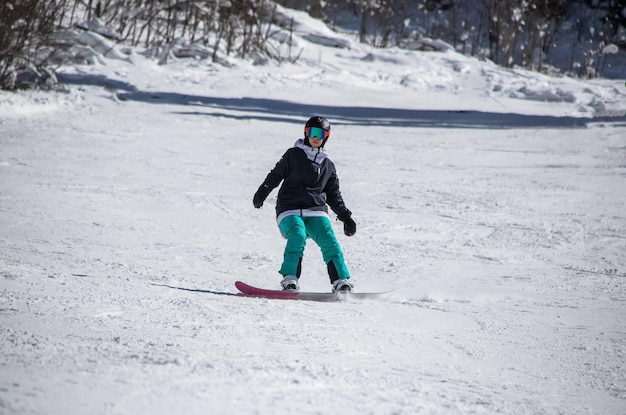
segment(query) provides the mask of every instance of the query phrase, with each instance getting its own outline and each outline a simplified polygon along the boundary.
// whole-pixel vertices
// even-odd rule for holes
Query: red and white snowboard
[[[240,281],[236,281],[235,285],[240,292],[245,296],[266,298],[271,299],[285,299],[315,301],[328,302],[348,300],[374,300],[383,299],[389,297],[392,291],[384,292],[367,293],[351,292],[341,292],[337,293],[327,292],[309,292],[293,291],[271,290],[255,287]]]

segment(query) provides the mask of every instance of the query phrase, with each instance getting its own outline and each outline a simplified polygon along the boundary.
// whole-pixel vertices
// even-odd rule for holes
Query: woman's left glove
[[[353,236],[356,232],[356,224],[354,220],[350,217],[344,221],[344,231],[345,235],[349,236]]]
[[[355,222],[351,217],[351,211],[347,210],[342,215],[338,215],[338,219],[342,221],[344,224],[344,234],[347,236],[352,236],[356,233],[356,229],[357,227]]]

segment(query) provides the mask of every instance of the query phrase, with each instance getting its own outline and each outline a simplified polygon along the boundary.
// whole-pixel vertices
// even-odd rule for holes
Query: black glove
[[[254,207],[258,209],[262,207],[265,200],[268,194],[267,190],[270,188],[265,184],[263,184],[257,191],[254,196],[253,199],[253,203]]]
[[[352,236],[356,233],[356,229],[357,227],[355,222],[351,217],[351,211],[347,210],[345,210],[347,211],[338,216],[338,219],[342,221],[344,224],[344,234],[347,236]]]
[[[356,229],[357,227],[355,222],[352,218],[348,217],[344,222],[344,232],[346,236],[352,236],[356,233]]]

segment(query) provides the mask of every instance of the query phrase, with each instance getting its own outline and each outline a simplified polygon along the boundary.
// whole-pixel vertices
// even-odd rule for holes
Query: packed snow
[[[224,58],[217,64],[205,59],[150,58],[138,50],[120,50],[128,59],[100,56],[90,65],[68,66],[59,71],[68,92],[0,92],[0,414],[616,414],[626,414],[626,90],[623,80],[574,80],[503,68],[455,53],[369,48],[298,12],[283,11],[297,17],[299,60],[281,64]],[[260,287],[279,288],[283,241],[275,224],[272,194],[262,210],[253,209],[252,196],[276,161],[302,134],[304,122],[312,115],[326,116],[333,126],[327,149],[338,170],[344,198],[358,225],[356,236],[344,237],[340,221],[334,223],[358,292],[396,290],[388,300],[326,303],[239,297],[233,283],[238,279]],[[318,247],[308,243],[300,286],[305,291],[331,290]]]

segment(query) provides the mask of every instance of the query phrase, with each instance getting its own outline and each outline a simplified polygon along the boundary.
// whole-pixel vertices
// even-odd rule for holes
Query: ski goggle
[[[305,128],[305,134],[307,138],[311,139],[315,138],[318,140],[323,140],[329,137],[330,133],[330,131],[317,127],[309,127]]]

